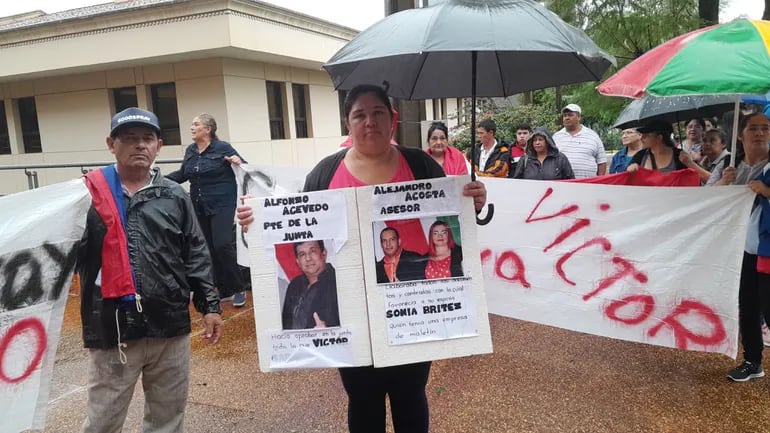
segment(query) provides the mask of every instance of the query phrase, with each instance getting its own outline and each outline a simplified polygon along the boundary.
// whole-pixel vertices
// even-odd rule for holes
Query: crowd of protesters
[[[696,173],[702,186],[745,185],[758,195],[750,219],[739,287],[739,320],[745,360],[726,375],[730,380],[741,382],[763,377],[762,356],[763,346],[770,346],[770,330],[766,323],[770,322],[770,199],[770,166],[768,162],[770,135],[770,104],[763,112],[748,110],[741,111],[738,128],[735,164],[731,164],[730,135],[713,119],[692,118],[685,123],[685,139],[677,141],[673,132],[680,126],[663,120],[640,121],[638,126],[621,130],[623,148],[614,154],[607,169],[607,154],[599,135],[582,123],[582,108],[576,104],[569,104],[561,110],[563,128],[552,135],[546,128],[537,128],[534,133],[530,125],[522,124],[516,127],[516,142],[511,146],[497,135],[495,122],[488,119],[481,122],[477,131],[479,142],[465,154],[477,176],[537,180],[556,180],[592,177],[647,169],[667,173],[688,169]]]
[[[163,144],[156,115],[133,107],[114,116],[106,146],[116,155],[116,163],[85,177],[94,200],[77,268],[85,282],[82,311],[85,344],[90,350],[89,401],[84,431],[118,431],[122,426],[130,399],[130,391],[141,375],[146,391],[146,411],[152,411],[151,429],[178,431],[183,422],[189,376],[190,293],[197,310],[204,316],[205,338],[215,344],[222,333],[220,298],[230,297],[235,306],[245,305],[244,283],[238,275],[231,240],[237,193],[230,165],[243,162],[231,145],[217,139],[215,119],[206,113],[194,117],[191,128],[193,142],[188,148],[181,168],[164,178],[151,163]],[[763,345],[770,345],[770,334],[763,320],[770,317],[770,168],[769,160],[770,120],[764,112],[742,113],[737,133],[740,142],[734,160],[727,148],[728,134],[697,117],[686,123],[686,139],[677,144],[671,123],[653,120],[622,131],[623,148],[609,160],[599,134],[582,124],[582,107],[571,103],[561,110],[563,128],[553,134],[547,129],[521,124],[516,129],[516,141],[511,145],[498,136],[496,123],[489,118],[478,123],[478,143],[464,154],[451,145],[448,127],[435,121],[428,130],[426,151],[391,145],[396,115],[383,88],[363,85],[349,91],[344,104],[345,120],[350,132],[350,145],[319,162],[307,177],[305,191],[313,191],[474,173],[478,176],[533,180],[563,180],[646,170],[668,173],[684,169],[694,170],[704,186],[745,185],[758,195],[749,223],[739,288],[739,317],[745,360],[727,375],[738,383],[765,376],[761,365]],[[340,378],[349,398],[348,420],[350,432],[385,432],[385,395],[389,396],[395,431],[428,432],[428,403],[425,393],[431,362],[383,368],[361,367],[340,369]],[[452,275],[453,244],[447,223],[438,224],[430,258],[436,262],[424,275]],[[483,182],[469,182],[463,191],[480,211],[487,199]],[[238,222],[246,227],[253,219],[250,207],[238,207]],[[155,366],[163,364],[181,378],[177,381],[166,381]],[[122,250],[142,251],[146,259],[117,254]],[[127,297],[118,293],[120,281],[130,283]],[[100,365],[113,364],[120,361],[120,371],[105,371]],[[189,196],[177,183],[191,181]]]

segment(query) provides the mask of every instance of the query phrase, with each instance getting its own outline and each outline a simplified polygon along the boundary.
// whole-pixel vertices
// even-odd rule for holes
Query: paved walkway
[[[741,433],[770,431],[770,377],[741,384],[729,382],[724,375],[735,362],[722,356],[679,351],[602,338],[504,318],[491,316],[495,354],[434,362],[428,387],[432,433],[505,432],[559,433],[688,432]],[[322,370],[264,374],[258,370],[253,311],[225,305],[226,335],[217,346],[207,346],[197,334],[193,338],[192,378],[186,423],[187,433],[251,432],[280,433],[329,433],[346,431],[346,398],[335,370]],[[46,432],[65,433],[79,431],[85,411],[86,352],[81,348],[78,296],[70,296],[57,357]],[[140,432],[143,403],[138,386],[124,432]]]

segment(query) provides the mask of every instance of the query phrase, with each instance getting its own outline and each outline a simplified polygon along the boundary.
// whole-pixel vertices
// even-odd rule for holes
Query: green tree
[[[516,129],[518,125],[527,124],[533,128],[546,127],[552,132],[558,127],[558,117],[556,108],[553,104],[552,97],[553,89],[550,96],[546,94],[548,90],[534,92],[534,103],[502,108],[495,105],[491,99],[477,99],[477,110],[476,125],[482,120],[490,118],[495,121],[497,127],[496,138],[511,143],[516,140]],[[465,108],[466,112],[462,110],[458,115],[461,120],[460,124],[450,132],[454,146],[464,151],[469,147],[471,142],[470,119],[470,102],[466,101]]]
[[[674,37],[698,28],[700,24],[697,1],[693,0],[550,0],[547,6],[564,20],[584,30],[595,43],[617,59],[617,69],[611,68],[603,79],[605,79],[630,62],[656,46]],[[597,83],[592,82],[561,87],[564,103],[578,103],[583,109],[584,122],[597,129],[602,129],[612,125],[618,114],[630,101],[623,98],[606,97],[598,94],[595,89]]]
[[[698,0],[698,12],[701,23],[701,27],[705,27],[719,23],[719,0]]]
[[[698,1],[720,1],[716,0],[546,0],[546,6],[568,23],[585,31],[599,47],[616,57],[618,65],[608,71],[604,79],[649,50],[674,37],[699,28],[701,24]],[[499,108],[487,103],[479,103],[480,111],[478,118],[492,117],[498,124],[498,133],[509,142],[513,137],[513,129],[517,123],[530,123],[534,127],[542,125],[558,128],[558,110],[568,103],[576,103],[583,108],[583,122],[600,133],[606,147],[610,149],[620,145],[619,136],[612,131],[611,127],[620,112],[630,101],[624,98],[606,97],[596,92],[596,81],[531,92],[521,99],[526,103],[520,107]],[[456,143],[461,147],[467,147],[470,139],[468,115],[456,131],[463,140]]]

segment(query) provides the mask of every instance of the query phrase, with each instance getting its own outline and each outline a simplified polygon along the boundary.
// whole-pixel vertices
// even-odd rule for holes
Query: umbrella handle
[[[487,215],[481,219],[477,214],[476,219],[477,225],[487,225],[491,220],[494,214],[494,204],[490,202],[487,206],[488,210],[487,211]]]

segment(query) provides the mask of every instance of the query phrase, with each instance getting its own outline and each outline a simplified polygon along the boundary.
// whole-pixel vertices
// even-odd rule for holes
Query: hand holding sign
[[[477,212],[481,211],[486,202],[487,196],[487,192],[485,186],[482,182],[478,181],[474,181],[468,183],[464,185],[463,190],[463,195],[469,197],[473,198],[474,207]]]
[[[243,204],[236,208],[236,212],[238,224],[241,225],[244,233],[248,232],[249,225],[254,221],[253,212],[251,207],[247,205]],[[255,197],[249,195],[244,195],[240,197],[242,202]]]
[[[231,164],[238,165],[240,165],[242,161],[241,160],[237,155],[232,155],[234,156],[225,156],[224,159]]]

